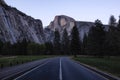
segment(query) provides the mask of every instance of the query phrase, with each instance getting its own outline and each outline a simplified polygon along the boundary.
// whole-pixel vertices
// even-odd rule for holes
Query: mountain
[[[68,33],[69,36],[71,33],[71,31],[74,25],[75,21],[73,18],[63,15],[58,15],[57,17],[56,15],[54,19],[44,30],[46,38],[46,41],[49,42],[53,42],[54,36],[54,31],[57,30],[58,30],[62,38],[63,29],[64,31],[65,27]]]
[[[46,37],[46,39],[49,43],[49,41],[53,41],[54,37],[53,38],[54,34],[54,31],[57,30],[58,30],[61,35],[62,38],[63,29],[64,31],[65,27],[67,31],[69,36],[71,35],[71,31],[75,24],[76,24],[77,27],[79,31],[79,35],[81,40],[83,39],[84,34],[87,34],[88,33],[90,28],[93,26],[95,26],[94,22],[79,21],[77,21],[74,19],[70,17],[63,15],[58,15],[56,16],[55,16],[54,20],[44,29]],[[102,26],[105,27],[105,30],[108,30],[108,26],[106,25]]]
[[[26,40],[41,44],[44,43],[45,39],[43,28],[42,21],[37,19],[35,19],[29,16],[13,7],[8,6],[4,1],[5,0],[0,0],[0,40],[2,40],[4,42],[8,42],[12,43],[12,44],[17,42],[18,41],[22,41],[23,39],[27,39]]]
[[[51,22],[47,27],[43,29],[42,21],[37,19],[35,19],[30,16],[29,16],[13,7],[7,5],[4,1],[5,0],[0,0],[0,40],[4,42],[9,42],[13,44],[19,41],[23,41],[21,40],[26,39],[28,41],[34,42],[37,43],[42,44],[46,42],[53,42],[54,36],[54,31],[57,30],[58,30],[62,38],[62,36],[63,32],[66,27],[67,33],[68,31],[68,36],[71,36],[71,31],[75,24],[76,24],[77,27],[79,31],[80,37],[81,41],[82,40],[85,33],[87,34],[89,30],[93,25],[94,27],[94,23],[93,22],[77,21],[74,19],[68,16],[64,15],[59,15],[55,16],[54,20],[52,21]],[[108,26],[106,25],[104,25],[105,29],[108,30]]]
[[[51,29],[53,31],[58,30],[61,34],[66,27],[66,29],[69,35],[70,35],[72,27],[73,28],[75,21],[73,18],[63,15],[58,15],[60,16],[55,16],[54,21],[53,20],[47,28]]]
[[[68,36],[71,36],[71,33],[72,29],[75,25],[75,23],[78,29],[80,34],[80,38],[83,38],[84,33],[87,33],[88,32],[90,27],[94,25],[94,23],[90,22],[85,22],[77,21],[74,19],[68,16],[64,15],[58,15],[56,16],[55,16],[54,20],[44,29],[46,37],[46,39],[49,43],[50,40],[52,42],[54,38],[53,35],[54,37],[54,31],[57,30],[58,30],[61,36],[61,38],[64,30],[65,29],[66,29],[68,33]]]

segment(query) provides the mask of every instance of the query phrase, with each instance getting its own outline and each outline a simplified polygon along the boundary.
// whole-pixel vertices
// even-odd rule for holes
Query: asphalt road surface
[[[14,76],[23,72],[29,71],[29,70],[42,64],[50,60],[50,58],[46,59],[44,59],[30,62],[18,65],[12,67],[8,67],[1,69],[0,70],[0,80],[14,80],[12,79],[14,78],[10,79],[9,78]]]
[[[54,58],[47,61],[33,69],[19,76],[15,79],[13,80],[106,80],[105,78],[98,74],[82,66],[74,61],[67,57],[56,57],[58,58]]]

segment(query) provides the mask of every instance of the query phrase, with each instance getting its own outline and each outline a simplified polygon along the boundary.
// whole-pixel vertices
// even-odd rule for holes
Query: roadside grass
[[[53,56],[45,55],[42,55],[38,56],[11,56],[7,57],[3,56],[5,57],[0,57],[0,68],[2,69],[3,68],[12,66],[25,63],[28,62],[29,62],[41,59],[52,57],[55,57]]]
[[[94,57],[84,56],[80,56],[75,58],[74,56],[73,59],[80,62],[94,67],[106,72],[110,73],[119,77],[120,77],[120,57],[115,57],[113,56],[101,58]]]

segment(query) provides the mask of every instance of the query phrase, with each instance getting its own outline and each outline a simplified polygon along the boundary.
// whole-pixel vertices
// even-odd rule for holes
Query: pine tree
[[[6,44],[5,42],[2,48],[2,55],[12,55],[11,48],[11,43],[10,42],[6,42]]]
[[[115,27],[116,23],[116,20],[114,16],[112,15],[111,14],[109,21],[109,26],[111,27]]]
[[[0,56],[2,53],[2,49],[3,45],[4,45],[2,41],[0,39]]]
[[[55,37],[54,35],[54,48],[55,54],[60,54],[61,50],[60,37],[59,31],[57,29],[54,33]]]
[[[101,21],[100,20],[96,20],[95,22],[95,26],[93,26],[90,30],[88,34],[87,48],[87,53],[91,55],[92,53],[92,55],[103,56],[103,48],[105,37],[105,33],[104,28]]]
[[[119,18],[117,26],[117,36],[116,34],[117,38],[117,42],[116,42],[118,47],[118,51],[117,51],[116,55],[120,55],[120,15]]]
[[[105,41],[106,33],[104,30],[104,28],[102,22],[100,20],[96,20],[95,22],[95,26],[97,31],[96,35],[97,33],[97,38],[96,38],[98,42],[97,43],[99,47],[98,51],[99,51],[97,55],[99,56],[103,56],[104,54],[104,45]]]
[[[118,25],[117,26],[120,31],[120,17],[119,15]]]
[[[88,35],[87,48],[87,54],[89,55],[93,55],[97,54],[98,50],[96,49],[98,49],[96,39],[96,28],[93,26],[92,26],[89,31]]]
[[[81,48],[80,41],[78,29],[76,26],[77,25],[75,25],[72,30],[71,37],[71,44],[70,45],[72,54],[76,57],[78,53],[79,54],[81,50]]]
[[[62,53],[65,54],[69,54],[69,39],[68,34],[66,29],[64,29],[62,37],[61,46],[62,44],[61,49],[62,47]]]
[[[28,43],[26,39],[25,38],[17,45],[19,46],[20,54],[21,55],[26,55],[27,53],[27,49]]]
[[[88,35],[84,34],[82,45],[82,54],[85,55],[87,54],[87,36]]]
[[[107,53],[110,53],[107,55],[116,55],[118,50],[117,41],[118,43],[117,39],[118,41],[117,37],[117,33],[116,20],[113,15],[110,17],[109,24],[109,28],[106,39],[106,43],[105,41],[107,47],[106,50],[107,48]]]
[[[53,46],[52,42],[46,42],[45,44],[46,48],[46,52],[44,52],[48,55],[52,55],[53,53]]]

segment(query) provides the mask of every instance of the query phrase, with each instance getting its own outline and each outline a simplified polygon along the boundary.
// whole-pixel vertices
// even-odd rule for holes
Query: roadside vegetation
[[[120,57],[116,57],[112,56],[106,57],[108,56],[101,58],[86,56],[80,56],[82,57],[78,56],[80,57],[74,57],[73,59],[80,62],[81,63],[83,63],[94,67],[103,71],[110,73],[119,77],[120,77]]]
[[[0,67],[1,69],[6,67],[10,67],[15,65],[22,64],[24,63],[33,61],[46,58],[53,57],[51,56],[47,55],[49,56],[43,55],[40,56],[9,56],[7,57],[3,56],[5,57],[0,57]]]

